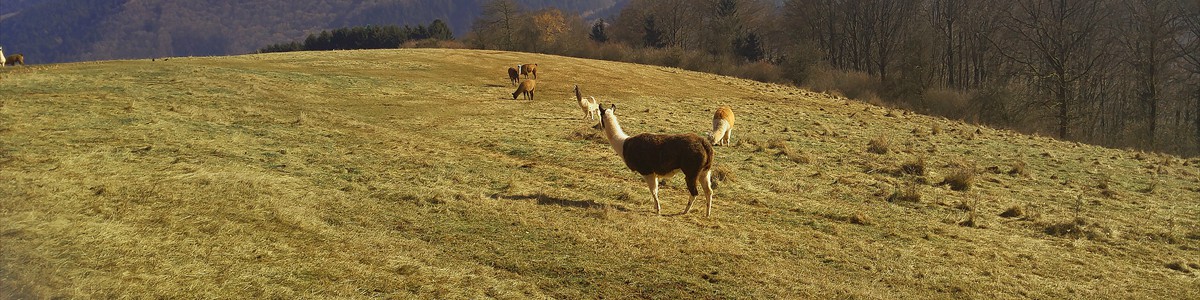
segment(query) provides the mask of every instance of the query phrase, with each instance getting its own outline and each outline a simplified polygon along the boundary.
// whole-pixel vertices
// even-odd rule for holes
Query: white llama
[[[579,87],[576,84],[575,89],[575,93],[578,104],[585,115],[585,118],[589,120],[595,120],[599,115],[599,107],[598,103],[595,98],[590,96],[586,99],[582,97]]]
[[[714,145],[726,145],[730,142],[735,118],[733,112],[728,106],[721,106],[715,113],[713,119],[713,130],[710,134],[709,139]]]

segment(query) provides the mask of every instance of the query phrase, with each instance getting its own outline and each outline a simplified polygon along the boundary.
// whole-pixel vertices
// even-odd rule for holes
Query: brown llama
[[[527,78],[528,80],[529,74],[532,74],[534,79],[537,79],[537,72],[536,70],[538,65],[536,64],[525,64],[520,66],[520,74],[525,76],[526,80]]]
[[[23,66],[25,65],[24,60],[24,58],[22,54],[16,54],[8,56],[7,56],[6,60],[5,65],[10,65],[15,66],[19,64]]]
[[[687,214],[699,193],[697,185],[703,189],[707,202],[705,215],[710,217],[712,206],[711,169],[714,157],[714,151],[711,144],[696,134],[657,134],[645,133],[630,137],[624,133],[616,117],[614,104],[608,110],[600,106],[601,124],[607,138],[617,155],[621,157],[628,168],[642,175],[651,192],[655,205],[655,214],[661,214],[658,192],[659,179],[668,178],[682,170],[691,198],[682,214]]]
[[[517,99],[518,95],[523,95],[526,99],[530,100],[534,100],[534,93],[536,86],[535,80],[525,80],[517,87],[516,91],[512,93],[513,99]]]
[[[518,84],[519,77],[519,73],[515,67],[509,67],[508,70],[508,76],[510,80],[512,85],[514,85]]]

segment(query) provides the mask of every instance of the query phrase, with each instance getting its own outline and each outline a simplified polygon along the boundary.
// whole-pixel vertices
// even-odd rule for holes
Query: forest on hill
[[[547,53],[669,66],[772,82],[789,83],[815,90],[836,93],[867,102],[1015,130],[1117,148],[1131,148],[1192,156],[1200,154],[1200,0],[1088,0],[1050,1],[1028,0],[790,0],[630,1],[615,18],[592,21],[570,12],[533,8],[511,0],[488,0],[463,43],[478,48]]]
[[[484,0],[395,0],[373,1],[295,0],[220,1],[210,0],[183,1],[173,0],[102,0],[86,1],[64,0],[4,0],[0,5],[0,45],[9,53],[24,53],[29,63],[38,64],[76,61],[181,56],[225,55],[251,53],[267,44],[287,42],[302,39],[309,34],[342,27],[373,25],[406,25],[429,24],[436,19],[444,20],[454,32],[467,32],[471,21],[479,15]],[[549,0],[521,0],[520,5],[533,8],[551,7],[584,15],[602,16],[618,9],[627,0],[599,0],[577,1]]]
[[[1190,156],[1200,154],[1200,0],[1103,0],[1099,1],[979,0],[659,0],[536,1],[532,0],[380,1],[333,1],[325,0],[225,2],[149,0],[45,1],[5,1],[0,16],[0,44],[7,53],[24,53],[29,64],[86,60],[239,54],[259,51],[270,45],[296,46],[324,31],[363,26],[418,26],[442,19],[459,45],[475,48],[545,53],[668,66],[800,86],[887,106],[1108,147],[1141,149]]]

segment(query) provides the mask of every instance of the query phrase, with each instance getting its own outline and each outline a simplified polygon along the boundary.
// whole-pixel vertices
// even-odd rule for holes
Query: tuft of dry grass
[[[861,212],[858,212],[848,218],[848,221],[853,224],[868,226],[866,225],[872,225],[873,221],[865,214]]]
[[[923,155],[918,157],[914,160],[908,161],[904,163],[900,166],[900,170],[902,174],[905,174],[919,176],[923,176],[927,175],[926,160]]]
[[[1101,177],[1096,185],[1096,189],[1100,189],[1100,194],[1105,197],[1111,199],[1116,199],[1120,197],[1120,193],[1117,192],[1112,185],[1111,175],[1106,174]]]
[[[590,141],[601,144],[606,144],[608,143],[607,139],[602,132],[597,129],[589,127],[584,128],[578,128],[572,131],[569,135],[569,139],[578,141],[585,140]]]
[[[1066,237],[1076,239],[1086,239],[1098,241],[1106,241],[1110,239],[1111,235],[1111,231],[1103,226],[1098,222],[1090,222],[1086,219],[1082,217],[1077,217],[1069,221],[1043,224],[1045,233],[1053,236]]]
[[[1008,174],[1012,176],[1018,176],[1028,178],[1032,176],[1029,170],[1028,164],[1022,160],[1018,160],[1012,164],[1011,168]]]
[[[888,196],[887,201],[892,202],[908,202],[913,203],[920,202],[922,197],[920,190],[920,185],[916,184],[909,184],[904,187],[895,189],[892,194]]]
[[[1194,271],[1191,269],[1196,269],[1197,264],[1190,264],[1185,261],[1181,260],[1174,260],[1163,264],[1169,269],[1185,273],[1191,273]]]
[[[712,170],[712,178],[714,185],[714,189],[717,182],[722,183],[728,182],[731,183],[737,183],[737,174],[729,167],[724,164],[717,164]]]
[[[956,163],[951,166],[949,173],[939,185],[949,185],[952,191],[966,191],[970,189],[974,183],[976,175],[976,171],[974,167],[967,163]]]
[[[867,146],[867,152],[871,153],[880,154],[887,154],[890,150],[891,145],[888,139],[883,136],[879,136],[869,141]]]
[[[1000,214],[999,215],[1000,217],[1009,218],[1020,218],[1026,215],[1025,211],[1023,207],[1018,205],[1013,205]]]
[[[986,228],[985,224],[982,224],[978,214],[974,210],[969,211],[965,217],[956,224],[964,227],[979,228]]]
[[[812,155],[795,150],[789,147],[785,141],[777,140],[770,143],[768,147],[769,148],[778,150],[775,156],[786,158],[793,162],[803,164],[808,164],[814,161]]]

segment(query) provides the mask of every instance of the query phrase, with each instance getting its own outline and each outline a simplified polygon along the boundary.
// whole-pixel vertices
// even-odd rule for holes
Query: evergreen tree
[[[603,19],[599,19],[593,26],[589,38],[594,41],[601,43],[605,43],[609,39],[605,29],[606,25]]]
[[[645,46],[657,48],[662,48],[666,46],[666,42],[663,37],[662,29],[658,29],[653,14],[645,19],[644,28],[645,33],[644,38]]]
[[[764,52],[762,43],[755,33],[751,32],[744,37],[738,37],[734,42],[734,48],[736,53],[740,56],[752,62],[758,61],[764,59]]]
[[[428,29],[429,33],[429,37],[434,39],[441,40],[453,40],[454,38],[453,34],[451,30],[446,23],[439,19],[435,19],[430,25]]]

